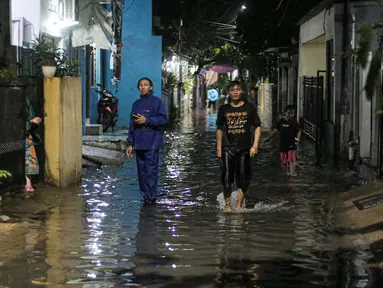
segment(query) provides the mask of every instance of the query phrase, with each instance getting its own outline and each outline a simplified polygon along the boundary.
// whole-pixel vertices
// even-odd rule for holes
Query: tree
[[[382,56],[383,40],[383,19],[378,23],[363,23],[360,31],[361,35],[360,41],[357,47],[350,53],[356,55],[357,63],[364,69],[366,68],[368,63],[368,59],[370,51],[373,51],[373,54],[370,66],[368,72],[366,82],[364,89],[365,90],[367,99],[371,100],[374,95],[376,87],[376,83],[378,80],[381,73],[381,64],[383,60]],[[378,31],[377,32],[379,46],[377,49],[373,50],[372,45],[374,37],[374,30]],[[382,115],[383,111],[377,111]]]

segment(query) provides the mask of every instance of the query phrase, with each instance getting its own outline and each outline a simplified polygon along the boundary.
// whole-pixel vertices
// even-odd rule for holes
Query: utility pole
[[[349,63],[348,65],[349,57],[347,56],[343,56],[341,62],[341,94],[340,103],[335,102],[335,125],[334,152],[335,162],[337,165],[340,159],[340,154],[342,150],[342,145],[345,138],[345,131],[342,135],[342,126],[346,123],[341,123],[342,119],[341,115],[343,114],[345,119],[347,119],[346,115],[349,114],[349,100],[348,98],[349,94],[348,79]],[[350,29],[350,0],[344,0],[343,3],[344,7],[343,12],[343,33],[342,46],[343,54],[347,52],[350,46],[349,27]]]
[[[86,69],[85,67],[86,83],[86,104],[85,102],[86,108],[86,121],[89,122],[90,120],[90,94],[91,78],[91,74],[92,72],[90,68],[91,68],[91,47],[90,45],[86,45],[85,50],[85,61]],[[91,123],[86,123],[89,124]]]
[[[178,43],[178,50],[179,68],[179,74],[178,93],[178,106],[181,107],[181,103],[182,87],[182,66],[181,57],[182,39],[182,31],[183,21],[182,16],[183,0],[181,0],[180,5],[180,18],[179,29],[178,34],[179,32]]]

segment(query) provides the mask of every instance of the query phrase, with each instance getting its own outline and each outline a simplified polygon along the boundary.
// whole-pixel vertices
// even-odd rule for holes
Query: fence
[[[43,98],[42,87],[38,80],[33,78],[21,78],[19,79],[0,79],[0,160],[0,170],[8,170],[14,176],[9,180],[5,180],[3,184],[0,188],[0,192],[12,188],[23,185],[25,182],[25,139],[26,134],[25,127],[25,99],[28,94],[32,105],[35,109],[36,115],[43,116]],[[39,178],[44,175],[44,151],[43,147],[36,147],[36,151],[39,158],[41,168]],[[44,139],[43,133],[44,129],[40,126],[41,137]]]
[[[36,76],[37,72],[36,67],[33,63],[31,55],[32,55],[33,49],[31,49],[20,47],[16,47],[17,51],[18,67],[17,75],[21,77],[31,77]]]
[[[317,77],[303,77],[303,114],[304,126],[305,134],[311,138],[314,142],[316,146],[317,157],[319,158],[320,152],[321,147],[322,149],[323,129],[323,106],[324,84],[324,76],[319,76]]]

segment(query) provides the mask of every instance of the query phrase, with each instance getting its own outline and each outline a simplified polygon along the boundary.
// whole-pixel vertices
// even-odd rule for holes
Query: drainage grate
[[[371,208],[380,204],[383,204],[383,194],[376,194],[371,196],[363,198],[353,201],[353,203],[359,210],[363,210]]]

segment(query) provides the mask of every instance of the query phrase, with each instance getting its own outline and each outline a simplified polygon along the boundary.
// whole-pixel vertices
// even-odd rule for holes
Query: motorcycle
[[[111,127],[114,133],[114,128],[118,119],[118,98],[114,95],[108,90],[101,88],[103,87],[99,84],[96,85],[101,89],[96,91],[100,95],[100,99],[98,102],[98,121],[97,119],[98,124],[102,124],[103,128],[103,132],[105,132]],[[113,92],[117,93],[118,89]]]

